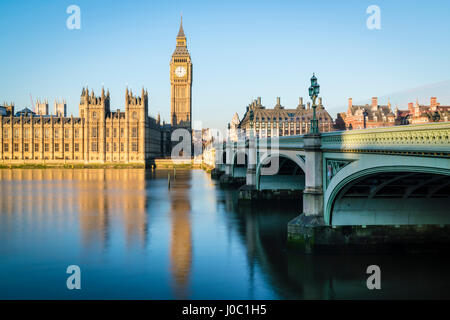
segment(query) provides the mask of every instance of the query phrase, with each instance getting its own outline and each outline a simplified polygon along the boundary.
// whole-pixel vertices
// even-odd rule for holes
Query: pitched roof
[[[182,24],[182,16],[181,19],[180,28],[178,33],[177,38],[185,38],[185,36]]]

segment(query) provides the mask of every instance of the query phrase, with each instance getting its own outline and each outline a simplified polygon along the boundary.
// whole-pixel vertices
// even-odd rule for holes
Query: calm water
[[[147,172],[138,169],[108,170],[0,170],[0,299],[7,299],[288,299],[427,298],[450,298],[450,260],[444,256],[382,255],[322,255],[306,256],[286,250],[286,223],[300,211],[300,203],[293,203],[283,206],[267,202],[252,206],[237,205],[235,190],[221,190],[204,171],[177,171],[170,190],[167,181],[168,171]],[[375,292],[366,289],[366,267],[373,264],[380,265],[382,272],[382,290]],[[66,287],[66,268],[70,265],[79,265],[82,272],[82,291],[69,291]]]

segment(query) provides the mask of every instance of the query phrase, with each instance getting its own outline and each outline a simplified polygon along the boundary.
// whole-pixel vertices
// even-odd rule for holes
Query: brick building
[[[347,112],[338,113],[336,121],[336,127],[341,130],[350,129],[357,129],[381,127],[392,126],[396,125],[396,117],[391,108],[391,104],[383,105],[378,105],[378,97],[373,97],[371,105],[368,104],[364,105],[354,105],[351,98],[349,98]]]
[[[412,102],[408,104],[408,110],[403,110],[395,109],[396,115],[401,124],[417,124],[433,122],[439,122],[450,121],[450,106],[444,106],[437,102],[437,97],[431,97],[429,105],[421,105],[418,101],[414,104]]]

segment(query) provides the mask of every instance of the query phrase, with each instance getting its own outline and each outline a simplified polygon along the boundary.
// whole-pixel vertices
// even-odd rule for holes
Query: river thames
[[[287,222],[300,214],[301,201],[283,204],[266,202],[250,205],[238,204],[236,190],[224,190],[202,170],[148,171],[141,169],[24,169],[0,170],[0,299],[325,299],[450,298],[450,258],[440,255],[396,254],[338,254],[302,255],[286,247]],[[382,289],[371,291],[366,287],[366,268],[371,265],[380,265]],[[68,290],[66,268],[71,265],[78,265],[81,269],[81,290]],[[171,176],[171,188],[167,187],[169,172]]]

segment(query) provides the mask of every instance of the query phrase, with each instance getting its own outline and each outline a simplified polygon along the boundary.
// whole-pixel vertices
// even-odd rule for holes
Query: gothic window
[[[109,138],[109,133],[110,131],[108,127],[106,130],[106,137]]]
[[[95,120],[97,117],[97,113],[95,111],[92,113],[92,116]]]
[[[121,128],[120,131],[120,137],[123,138],[124,136],[124,128]]]
[[[57,139],[59,138],[59,129],[55,129],[54,132],[54,138]]]
[[[117,128],[114,128],[113,131],[113,137],[116,138],[117,136]]]
[[[91,132],[91,136],[92,138],[96,138],[97,137],[98,129],[99,128],[95,127],[93,128],[92,128]]]
[[[65,145],[65,152],[69,152],[69,145],[67,142]]]
[[[133,112],[132,114],[132,118],[135,119],[137,119],[137,112]]]
[[[47,127],[44,132],[45,138],[49,138],[49,130]]]
[[[59,144],[57,143],[55,143],[54,147],[54,151],[57,152],[59,152]]]
[[[137,152],[138,150],[138,148],[137,143],[132,143],[132,150],[133,152]]]
[[[50,144],[46,143],[44,145],[44,150],[45,152],[49,152],[49,145]]]
[[[135,138],[137,137],[137,129],[138,128],[134,127],[132,129],[132,137]]]
[[[9,152],[9,146],[6,142],[4,145],[4,152]]]
[[[19,151],[19,147],[18,143],[15,143],[14,146],[14,152],[18,152]]]
[[[91,147],[91,151],[93,152],[97,152],[98,150],[97,144],[96,142],[92,142]]]
[[[116,152],[117,150],[117,145],[115,142],[113,145],[113,151]]]
[[[9,138],[9,130],[8,129],[4,129],[3,136],[4,134],[4,138]]]
[[[64,131],[64,135],[66,139],[69,139],[69,129],[66,128]]]
[[[15,129],[14,130],[14,138],[19,138],[19,129],[17,128]]]
[[[39,145],[37,142],[34,147],[34,151],[37,152],[39,152]]]
[[[37,138],[39,138],[39,129],[35,129],[34,133],[34,137]]]
[[[122,142],[120,145],[120,151],[123,152],[124,152],[124,145]]]
[[[29,138],[29,129],[28,128],[24,128],[24,138]]]
[[[24,152],[28,152],[29,150],[29,145],[30,144],[26,143],[24,145]]]
[[[109,143],[106,143],[106,152],[109,152]]]
[[[76,143],[74,145],[74,150],[75,152],[79,152],[79,145],[80,144]]]

